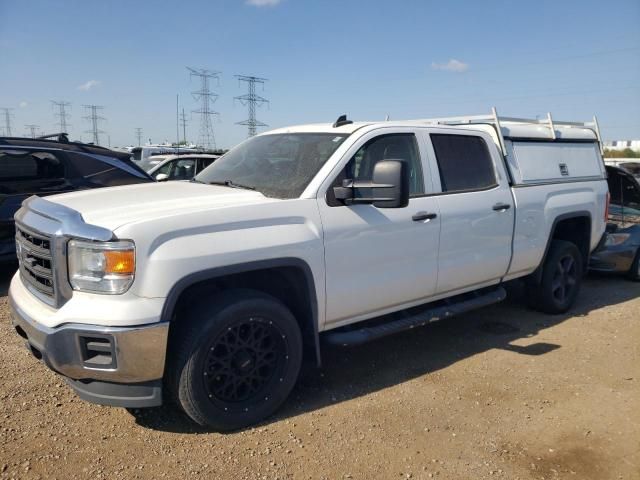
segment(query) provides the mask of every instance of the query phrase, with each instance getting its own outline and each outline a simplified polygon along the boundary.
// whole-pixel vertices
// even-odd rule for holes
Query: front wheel
[[[570,242],[561,240],[553,240],[543,266],[542,278],[539,285],[530,285],[529,298],[531,307],[546,313],[558,314],[567,312],[574,303],[580,290],[583,274],[582,257],[576,245]]]
[[[187,320],[189,325],[182,333],[178,342],[174,343],[177,350],[169,366],[168,378],[175,397],[186,414],[198,424],[220,431],[236,430],[256,423],[274,413],[289,395],[298,377],[302,359],[302,338],[297,322],[287,307],[273,297],[252,290],[237,290],[218,297],[193,309]]]

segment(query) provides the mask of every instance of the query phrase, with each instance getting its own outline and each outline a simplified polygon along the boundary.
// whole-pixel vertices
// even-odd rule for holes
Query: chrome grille
[[[51,243],[51,238],[45,235],[28,231],[16,225],[16,247],[20,270],[22,277],[25,281],[39,292],[53,299],[55,291],[55,284],[53,272],[53,265]]]

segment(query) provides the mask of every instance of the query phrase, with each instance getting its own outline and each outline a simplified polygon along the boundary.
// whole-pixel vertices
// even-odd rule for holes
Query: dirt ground
[[[293,394],[277,416],[252,429],[225,435],[203,431],[171,407],[135,411],[91,405],[76,398],[64,381],[33,358],[11,327],[6,296],[9,273],[0,271],[0,478],[127,478],[288,479],[430,479],[640,479],[640,284],[617,278],[593,277],[587,278],[577,305],[570,316],[546,316],[525,309],[517,299],[348,351],[324,349],[324,368],[306,368]]]

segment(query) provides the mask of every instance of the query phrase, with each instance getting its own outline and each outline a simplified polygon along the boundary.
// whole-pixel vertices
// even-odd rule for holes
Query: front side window
[[[442,192],[461,192],[487,189],[497,186],[495,170],[487,145],[481,137],[468,135],[430,134],[431,139],[439,169]]]
[[[173,168],[169,176],[169,180],[187,180],[193,178],[195,171],[195,167],[196,159],[183,159],[172,162]]]
[[[293,133],[289,134],[272,134],[256,136],[242,143],[225,154],[196,176],[196,181],[203,183],[222,183],[227,182],[257,190],[266,196],[283,199],[298,198],[319,170],[342,143],[347,135],[327,133]]]
[[[417,142],[414,134],[389,134],[377,137],[369,141],[359,149],[346,166],[345,177],[351,179],[355,182],[367,182],[372,180],[373,172],[376,163],[383,160],[401,160],[408,164],[410,176],[410,195],[415,196],[425,194],[423,176]]]

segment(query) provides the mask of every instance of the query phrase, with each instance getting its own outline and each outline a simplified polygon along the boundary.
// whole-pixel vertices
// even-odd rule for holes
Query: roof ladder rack
[[[422,119],[421,121],[432,124],[447,125],[480,124],[491,124],[495,126],[496,132],[500,146],[504,155],[506,155],[506,149],[502,129],[504,123],[545,126],[549,127],[550,137],[553,141],[558,138],[556,127],[568,127],[587,128],[593,131],[599,143],[601,154],[603,151],[602,140],[597,119],[594,115],[592,122],[576,122],[554,121],[550,111],[545,118],[539,118],[533,119],[510,117],[499,117],[496,107],[492,107],[490,115],[471,115],[463,116]]]

